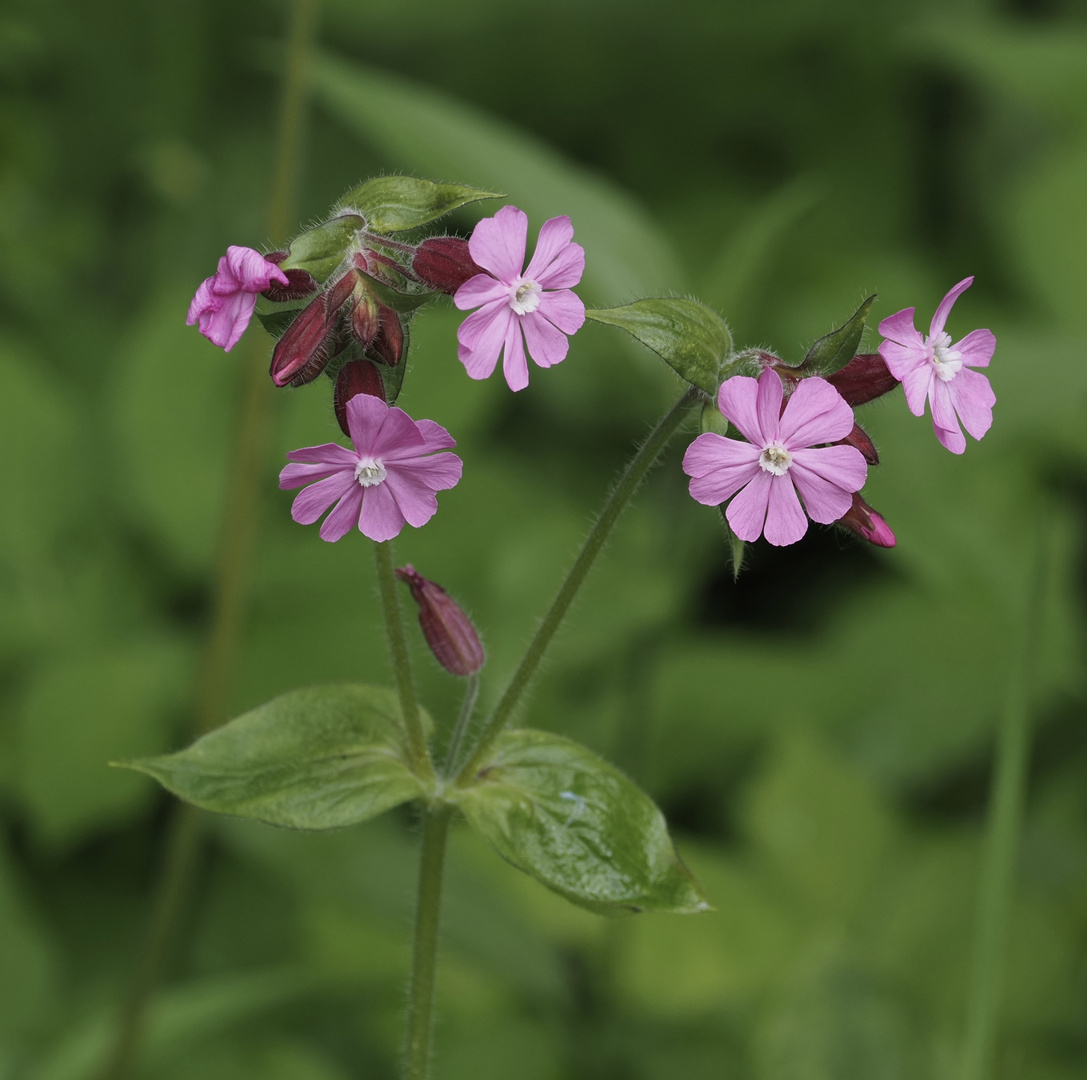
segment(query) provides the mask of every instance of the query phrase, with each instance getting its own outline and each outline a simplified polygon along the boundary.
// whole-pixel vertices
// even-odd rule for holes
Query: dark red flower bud
[[[869,354],[857,354],[845,367],[825,377],[838,391],[850,406],[855,407],[871,401],[894,389],[899,383],[890,372],[879,352]]]
[[[357,302],[351,314],[350,320],[351,330],[355,338],[364,349],[369,347],[374,341],[380,327],[380,316],[377,303],[370,294],[366,292]]]
[[[445,669],[455,675],[467,676],[479,671],[485,661],[485,653],[476,631],[463,611],[441,586],[423,577],[409,564],[396,570],[396,576],[407,583],[420,610],[419,619],[424,636],[432,652]]]
[[[302,309],[276,344],[271,361],[270,374],[276,386],[299,386],[311,381],[321,374],[332,355],[335,335],[335,319],[329,317],[323,295],[317,297]]]
[[[896,538],[887,523],[878,512],[868,505],[859,493],[853,493],[852,505],[845,515],[836,522],[874,545],[889,548],[896,546]]]
[[[350,438],[350,432],[347,424],[346,407],[348,400],[361,393],[377,397],[383,401],[386,400],[384,384],[378,369],[373,362],[363,359],[347,361],[337,375],[334,391],[334,409],[337,420],[344,434]]]
[[[326,311],[330,317],[340,314],[350,314],[356,302],[356,288],[359,283],[359,276],[354,270],[350,270],[329,287],[325,294]]]
[[[403,356],[405,341],[404,329],[399,316],[395,311],[385,305],[377,304],[380,325],[377,333],[372,342],[371,348],[380,360],[392,366],[396,366]]]
[[[304,269],[289,269],[284,272],[289,280],[286,286],[273,282],[260,294],[274,303],[306,298],[321,288],[319,282]],[[289,252],[275,252],[265,256],[266,260],[278,266],[287,256]]]
[[[870,465],[878,465],[879,461],[878,453],[871,439],[859,424],[854,423],[853,429],[844,439],[840,440],[840,444],[853,446],[860,451]]]
[[[468,242],[458,237],[433,237],[423,241],[417,248],[412,260],[412,269],[420,281],[432,288],[450,294],[455,293],[459,287],[472,277],[484,272],[471,258]]]

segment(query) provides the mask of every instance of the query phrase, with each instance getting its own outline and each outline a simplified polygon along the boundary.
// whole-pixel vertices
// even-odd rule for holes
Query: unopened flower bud
[[[860,451],[870,465],[879,465],[878,453],[870,437],[859,424],[855,423],[852,429],[844,439],[840,440],[840,444],[853,446]]]
[[[886,364],[879,353],[857,354],[845,367],[825,377],[833,385],[851,407],[862,405],[889,392],[897,386],[898,382],[888,369]]]
[[[405,334],[399,315],[392,309],[384,305],[378,304],[379,326],[377,333],[372,342],[371,349],[381,361],[396,367],[403,355],[405,342]]]
[[[356,303],[356,288],[359,283],[359,276],[354,270],[350,270],[340,278],[325,292],[325,307],[330,318],[338,314],[349,314]]]
[[[419,619],[424,636],[432,652],[445,669],[455,675],[467,676],[479,671],[485,661],[485,653],[476,631],[463,611],[441,586],[422,577],[411,565],[396,569],[396,576],[407,583],[420,610]]]
[[[270,374],[276,386],[302,385],[311,381],[321,374],[330,359],[334,334],[334,320],[329,319],[323,294],[309,303],[296,317],[276,344],[271,361]]]
[[[419,245],[413,257],[412,268],[419,280],[430,287],[445,293],[452,294],[471,277],[485,272],[472,259],[467,241],[457,237],[433,237],[425,240]]]
[[[374,341],[380,327],[380,316],[377,302],[368,292],[358,298],[350,318],[351,331],[358,342],[364,349],[369,347]]]
[[[373,362],[363,359],[350,360],[344,364],[337,376],[334,391],[334,411],[341,429],[347,437],[351,437],[347,422],[347,402],[358,394],[367,394],[386,401],[385,389],[380,373]]]
[[[836,522],[874,545],[887,548],[896,547],[896,537],[884,518],[866,502],[859,493],[853,493],[852,505],[845,515]]]
[[[318,290],[321,286],[310,273],[302,269],[288,269],[283,272],[288,280],[286,286],[274,281],[260,294],[274,303],[306,298]],[[265,256],[266,260],[278,266],[288,256],[288,252],[275,252]]]

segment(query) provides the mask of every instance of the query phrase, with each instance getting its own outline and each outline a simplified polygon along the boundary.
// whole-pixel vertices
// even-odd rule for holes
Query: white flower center
[[[542,293],[541,287],[535,282],[528,280],[521,280],[511,290],[509,301],[510,308],[517,314],[521,315],[533,312],[538,308]]]
[[[759,464],[762,469],[776,476],[785,475],[792,463],[792,456],[783,446],[772,444],[763,449],[759,459]]]
[[[952,340],[948,332],[941,332],[932,338],[926,338],[926,347],[931,349],[933,369],[938,379],[944,382],[952,381],[962,367],[962,355],[960,351],[951,349]]]
[[[386,479],[387,473],[383,465],[376,459],[369,457],[362,457],[355,467],[354,476],[357,483],[364,488],[378,485]]]

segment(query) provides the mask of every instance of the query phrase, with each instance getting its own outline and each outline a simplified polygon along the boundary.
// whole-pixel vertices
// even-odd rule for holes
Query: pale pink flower
[[[862,453],[850,445],[821,445],[845,438],[855,425],[851,408],[830,384],[819,377],[802,378],[782,410],[783,388],[781,378],[769,368],[757,379],[739,376],[727,379],[718,392],[718,409],[748,441],[742,441],[707,432],[697,437],[684,455],[683,470],[691,477],[690,492],[695,501],[715,507],[731,499],[725,514],[733,533],[742,540],[753,541],[763,534],[771,545],[782,546],[798,542],[807,531],[807,517],[827,525],[843,517],[852,508],[852,494],[863,486],[868,468]]]
[[[321,526],[320,537],[327,541],[337,541],[355,526],[371,540],[384,541],[399,535],[405,523],[421,528],[437,511],[436,492],[454,487],[462,476],[462,460],[452,453],[435,453],[457,445],[446,429],[431,420],[414,421],[404,412],[365,392],[351,398],[346,405],[347,424],[354,450],[330,443],[288,452],[290,462],[280,473],[280,488],[287,490],[310,484],[293,499],[292,516],[297,523],[312,524],[336,503]]]
[[[986,377],[970,368],[988,367],[995,349],[995,337],[989,329],[974,330],[956,344],[944,328],[955,300],[974,282],[973,275],[956,284],[940,303],[932,319],[928,336],[924,337],[914,327],[915,308],[907,308],[883,320],[877,329],[885,339],[878,349],[892,375],[902,383],[908,406],[915,416],[923,416],[926,397],[930,405],[936,437],[944,447],[956,454],[964,453],[966,441],[958,422],[976,439],[981,439],[991,426],[995,396]]]
[[[538,366],[547,368],[564,360],[568,351],[568,336],[576,332],[585,323],[585,305],[570,289],[580,281],[585,263],[584,249],[572,241],[573,227],[567,215],[545,221],[531,263],[523,270],[526,251],[528,215],[513,206],[505,206],[495,216],[479,221],[468,244],[471,258],[484,271],[468,279],[455,293],[454,302],[460,310],[479,309],[465,319],[458,330],[458,356],[472,379],[490,377],[504,349],[503,370],[509,387],[516,392],[529,384],[526,352]]]
[[[255,308],[257,295],[267,289],[274,282],[286,286],[289,282],[288,275],[254,249],[231,245],[219,262],[216,274],[202,281],[190,305],[186,321],[188,325],[199,324],[199,332],[226,351],[230,351],[247,328]]]

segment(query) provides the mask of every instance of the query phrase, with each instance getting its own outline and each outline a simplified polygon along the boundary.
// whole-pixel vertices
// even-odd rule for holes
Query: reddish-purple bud
[[[354,270],[350,270],[328,288],[325,294],[325,304],[327,313],[331,317],[341,313],[350,314],[356,302],[356,288],[359,283],[359,276]]]
[[[350,437],[346,413],[347,402],[358,394],[367,394],[386,401],[385,389],[380,373],[373,362],[363,359],[349,360],[341,369],[337,376],[334,391],[334,409],[337,420],[344,434]]]
[[[370,294],[366,292],[357,302],[351,314],[350,320],[351,330],[355,338],[364,349],[369,347],[374,341],[380,327],[380,316],[377,303]]]
[[[379,319],[379,329],[372,342],[371,348],[380,360],[392,366],[396,366],[403,356],[405,341],[404,329],[399,316],[394,310],[384,305],[377,304]]]
[[[874,545],[886,548],[896,547],[896,537],[884,518],[866,502],[859,493],[853,493],[851,508],[836,523],[845,527]]]
[[[284,271],[288,279],[288,285],[282,285],[277,282],[271,282],[269,287],[260,294],[273,302],[284,302],[308,297],[320,288],[319,282],[304,269],[289,269]],[[275,252],[265,256],[266,260],[278,266],[287,256],[289,252]]]
[[[855,422],[852,430],[844,439],[840,440],[840,444],[853,446],[860,451],[870,465],[879,465],[878,453],[871,439],[861,426]]]
[[[484,272],[472,259],[467,241],[457,237],[433,237],[423,241],[417,248],[412,260],[412,269],[420,281],[432,288],[450,294],[455,293],[459,287],[472,277]]]
[[[879,352],[870,354],[857,354],[845,367],[826,377],[850,406],[855,407],[871,401],[894,389],[899,383],[890,372]]]
[[[485,661],[484,649],[472,624],[458,604],[437,584],[422,577],[411,565],[396,569],[396,576],[409,585],[412,595],[419,607],[419,620],[425,639],[438,661],[447,671],[460,676],[467,676],[479,671]]]
[[[316,298],[303,308],[276,344],[271,361],[270,374],[276,386],[282,387],[287,385],[300,386],[318,377],[324,369],[332,354],[335,324],[326,311],[325,299],[323,295]]]

